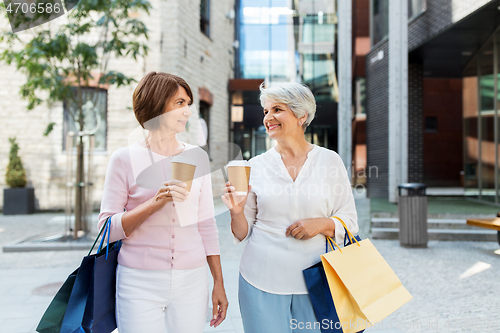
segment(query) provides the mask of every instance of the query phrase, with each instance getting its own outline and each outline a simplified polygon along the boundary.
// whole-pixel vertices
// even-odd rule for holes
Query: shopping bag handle
[[[358,241],[349,230],[346,225],[344,221],[340,218],[336,216],[332,216],[331,218],[334,218],[340,221],[347,233],[350,239],[352,245],[353,243],[354,245],[354,240],[359,247],[360,245]]]
[[[103,242],[106,237],[106,233],[108,234],[107,241],[106,260],[108,255],[109,241],[111,226],[110,227],[111,221],[111,217],[113,216],[109,216],[101,229],[92,246],[88,254],[89,255],[91,254],[99,238],[103,233],[104,230],[104,234],[99,245],[97,253],[98,252],[100,252],[102,248]]]
[[[106,254],[105,259],[109,258],[108,257],[109,247],[110,234],[111,228],[111,217],[109,217],[106,222],[106,228],[105,230],[98,249],[98,252],[101,252],[103,243],[105,238],[107,238],[107,242],[106,247]],[[107,237],[106,236],[106,231],[107,233]]]
[[[341,253],[342,253],[342,250],[341,249],[335,241],[330,237],[326,236],[326,238],[327,242],[333,252],[335,250],[333,246],[334,245],[338,248]]]

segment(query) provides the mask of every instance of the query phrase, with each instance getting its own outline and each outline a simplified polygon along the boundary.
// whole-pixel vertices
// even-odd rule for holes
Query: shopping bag
[[[304,270],[303,273],[314,312],[316,317],[316,321],[320,323],[320,329],[322,333],[343,333],[342,328],[335,324],[339,322],[339,320],[333,301],[323,266],[324,265],[320,262]]]
[[[320,329],[322,333],[343,333],[343,332],[331,294],[324,268],[321,261],[316,264],[304,270],[303,273],[309,295],[317,321],[320,325]],[[347,246],[351,244],[353,240],[347,236],[347,230],[344,240],[344,246]],[[326,252],[328,252],[329,239],[327,238]],[[360,237],[356,235],[358,242]],[[335,249],[330,245],[333,251]]]
[[[355,244],[324,254],[321,258],[332,297],[339,319],[342,324],[344,333],[353,333],[371,326],[371,325],[382,320],[413,298],[403,286],[394,272],[373,245],[369,239],[359,241],[352,236],[346,227],[344,222],[339,219]]]
[[[110,219],[108,218],[104,228],[104,234],[100,242],[98,253],[93,255],[89,255],[84,258],[76,276],[75,282],[71,293],[61,327],[61,333],[74,333],[78,332],[95,333],[109,333],[116,329],[115,310],[116,270],[117,258],[121,243],[121,241],[109,244],[110,226]],[[105,238],[107,238],[108,245],[103,250],[102,245]]]
[[[86,332],[112,332],[116,326],[114,315],[115,291],[115,272],[118,252],[121,241],[109,244],[110,218],[108,218],[91,248],[88,256],[84,258],[80,267],[71,273],[57,293],[42,317],[36,329],[39,333],[62,333],[80,331],[80,326]],[[103,231],[104,235],[101,239],[98,250],[98,254],[90,255]],[[108,245],[103,250],[102,246],[107,230],[108,236]],[[86,299],[82,312],[81,303]],[[87,308],[87,302],[92,300],[91,304]]]
[[[344,239],[344,247],[345,247],[354,243],[357,241],[361,241],[361,239],[359,235],[354,235],[353,238],[351,238],[346,228]],[[326,252],[328,252],[327,250]],[[334,251],[334,248],[333,249]]]
[[[59,333],[60,331],[64,315],[65,314],[69,298],[74,285],[74,284],[78,270],[77,268],[73,273],[71,273],[54,297],[41,319],[36,329],[37,332],[44,333]]]

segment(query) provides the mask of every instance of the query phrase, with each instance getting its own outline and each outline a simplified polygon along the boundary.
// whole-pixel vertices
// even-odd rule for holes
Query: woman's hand
[[[244,196],[235,194],[235,188],[228,182],[226,182],[224,190],[225,194],[221,196],[222,200],[226,205],[229,209],[232,215],[238,215],[243,212],[248,197],[248,193],[251,189],[251,186],[249,184],[247,195]]]
[[[133,209],[126,212],[122,217],[122,226],[126,237],[130,237],[133,232],[145,221],[153,214],[154,214],[163,208],[168,202],[177,201],[185,201],[189,193],[186,189],[187,185],[179,180],[169,180],[171,181],[164,182],[155,195],[155,196]]]
[[[290,225],[286,230],[286,237],[290,236],[290,235],[297,239],[302,240],[306,240],[312,238],[321,233],[326,236],[333,237],[335,233],[335,225],[332,219],[328,218],[314,218],[308,219],[300,220]]]
[[[223,283],[216,282],[213,289],[212,296],[213,311],[212,318],[210,322],[210,326],[216,327],[225,320],[228,306],[228,303]]]
[[[162,185],[156,194],[153,198],[152,201],[159,206],[159,210],[167,203],[173,201],[180,202],[185,201],[189,193],[186,189],[187,185],[185,183],[178,180],[169,180],[169,181],[162,183]]]

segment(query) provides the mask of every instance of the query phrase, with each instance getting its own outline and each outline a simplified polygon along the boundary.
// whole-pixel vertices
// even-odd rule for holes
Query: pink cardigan
[[[112,215],[110,242],[122,239],[122,245],[118,258],[118,263],[131,268],[153,270],[179,269],[183,270],[201,267],[206,264],[206,255],[220,255],[217,230],[214,214],[209,162],[207,154],[198,147],[184,143],[186,149],[180,154],[196,160],[197,167],[190,194],[185,202],[167,203],[163,209],[153,214],[127,238],[124,234],[121,219],[124,213],[135,208],[155,195],[161,183],[171,179],[171,158],[152,152],[138,143],[118,149],[112,154],[106,174],[98,225],[99,231],[108,217]]]

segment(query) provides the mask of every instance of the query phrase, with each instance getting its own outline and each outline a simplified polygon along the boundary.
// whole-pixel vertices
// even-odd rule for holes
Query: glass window
[[[300,80],[296,75],[301,73],[305,54],[334,54],[335,36],[336,32],[335,27],[336,21],[334,0],[296,1],[292,2],[281,0],[241,0],[238,17],[239,46],[238,57],[239,78],[266,78],[270,81],[293,81]]]
[[[336,92],[337,92],[336,88],[337,84],[336,80],[336,76],[333,58],[333,54],[303,54],[303,73],[302,78],[303,82],[310,87],[317,100],[324,99],[336,100],[337,97]]]
[[[264,78],[268,76],[270,63],[269,62],[270,45],[269,44],[269,29],[267,26],[253,25],[242,25],[240,32],[240,59],[241,77],[249,79],[256,78]]]
[[[425,117],[425,132],[428,133],[437,133],[438,131],[438,118],[436,117]]]
[[[463,78],[463,111],[464,133],[464,163],[464,186],[468,195],[477,195],[478,185],[477,169],[478,163],[478,123],[478,87],[477,62],[473,61],[470,65],[470,71],[475,73],[474,74],[470,73]]]
[[[210,105],[204,101],[200,101],[200,110],[199,114],[200,122],[200,127],[198,130],[202,129],[200,130],[203,132],[198,134],[199,139],[198,144],[203,147],[202,142],[206,141],[205,146],[206,144],[209,149],[210,129],[208,125],[209,123],[210,125],[210,118],[209,120],[210,114]],[[203,135],[203,138],[201,138],[201,134]]]
[[[371,18],[370,22],[371,26],[371,31],[372,45],[376,44],[388,37],[389,29],[389,0],[371,0]],[[426,0],[408,0],[408,20],[413,19],[426,10]]]
[[[495,194],[491,196],[491,200],[495,202],[496,204],[500,204],[500,73],[498,73],[500,64],[500,34],[498,31],[493,39],[494,47],[494,58],[493,60],[496,64],[497,88],[497,94],[494,100],[493,133],[491,137],[491,141],[493,145],[490,153],[495,155],[494,162],[491,164],[494,164],[494,168],[492,177],[494,182],[494,186],[492,188]]]
[[[210,36],[210,0],[201,0],[200,5],[200,28],[203,33],[207,36]]]
[[[500,96],[498,67],[500,49],[499,36],[497,35],[485,44],[464,70],[463,91],[464,151],[465,155],[464,178],[464,183],[466,190],[466,195],[474,196],[481,200],[499,203],[500,199],[498,195],[499,187],[499,163],[498,159],[499,137],[499,120]]]
[[[356,92],[355,90],[356,96],[356,100],[355,98],[356,106],[356,114],[366,114],[366,78],[362,77],[358,77],[360,78],[356,78]]]
[[[304,18],[303,37],[302,41],[306,43],[321,42],[333,42],[335,34],[334,14],[326,15],[322,13],[318,13],[318,15],[308,15]]]
[[[408,0],[408,16],[409,20],[410,20],[417,16],[426,10],[426,0]]]
[[[308,85],[314,94],[318,104],[318,116],[323,114],[322,123],[325,127],[317,130],[311,136],[311,141],[335,149],[336,137],[335,121],[329,118],[329,110],[333,110],[338,97],[338,87],[336,75],[336,45],[337,23],[336,0],[238,0],[238,4],[236,24],[239,46],[236,57],[236,77],[247,79],[265,79],[268,83],[294,81]],[[234,124],[232,130],[234,142],[242,147],[244,157],[251,157],[270,148],[271,144],[265,133],[265,129],[247,119],[249,112],[261,112],[258,97],[259,91],[233,94],[233,105],[244,105],[244,122]]]
[[[93,133],[95,137],[95,150],[105,151],[106,147],[107,113],[107,91],[103,89],[93,88],[82,88],[83,108],[83,114],[84,122],[83,131]],[[78,121],[80,114],[75,100],[67,101],[63,102],[64,114],[63,139],[63,150],[66,151],[66,143],[67,133],[70,131],[77,132],[81,130]],[[76,141],[73,141],[73,147],[76,147]],[[88,148],[87,142],[85,142],[85,147]],[[84,141],[89,139],[85,136]],[[76,95],[76,87],[75,90],[75,97]]]
[[[270,81],[278,81],[289,80],[293,78],[293,73],[290,72],[291,67],[295,67],[294,64],[293,37],[289,36],[292,31],[289,29],[294,26],[281,24],[270,27],[271,39],[271,44],[269,77]],[[287,36],[290,38],[283,38],[283,36]]]
[[[494,84],[494,68],[493,63],[494,59],[493,54],[493,43],[489,42],[479,54],[479,71],[480,79],[479,83],[480,97],[480,107],[478,135],[479,149],[478,169],[479,183],[479,187],[481,199],[491,198],[493,196],[494,182],[494,170],[495,166],[494,157],[494,109],[495,97],[494,93],[495,89]]]
[[[324,6],[319,9],[315,8],[309,8],[307,14],[301,17],[301,29],[298,34],[301,36],[298,48],[299,55],[301,62],[299,69],[301,81],[310,87],[317,100],[337,100],[338,94],[335,66],[335,60],[336,20],[336,16],[334,12],[328,12],[328,6]],[[328,5],[330,3],[324,3],[324,5]]]
[[[286,80],[291,78],[290,63],[294,66],[294,59],[293,20],[294,10],[288,7],[288,1],[280,0],[256,0],[250,1],[246,0],[242,0],[239,10],[239,46],[238,54],[239,70],[238,77],[251,79],[256,78],[267,78],[270,80]]]
[[[371,4],[372,6],[371,11],[372,15],[371,20],[371,29],[372,45],[374,45],[386,38],[387,38],[389,30],[389,0],[372,0]]]

